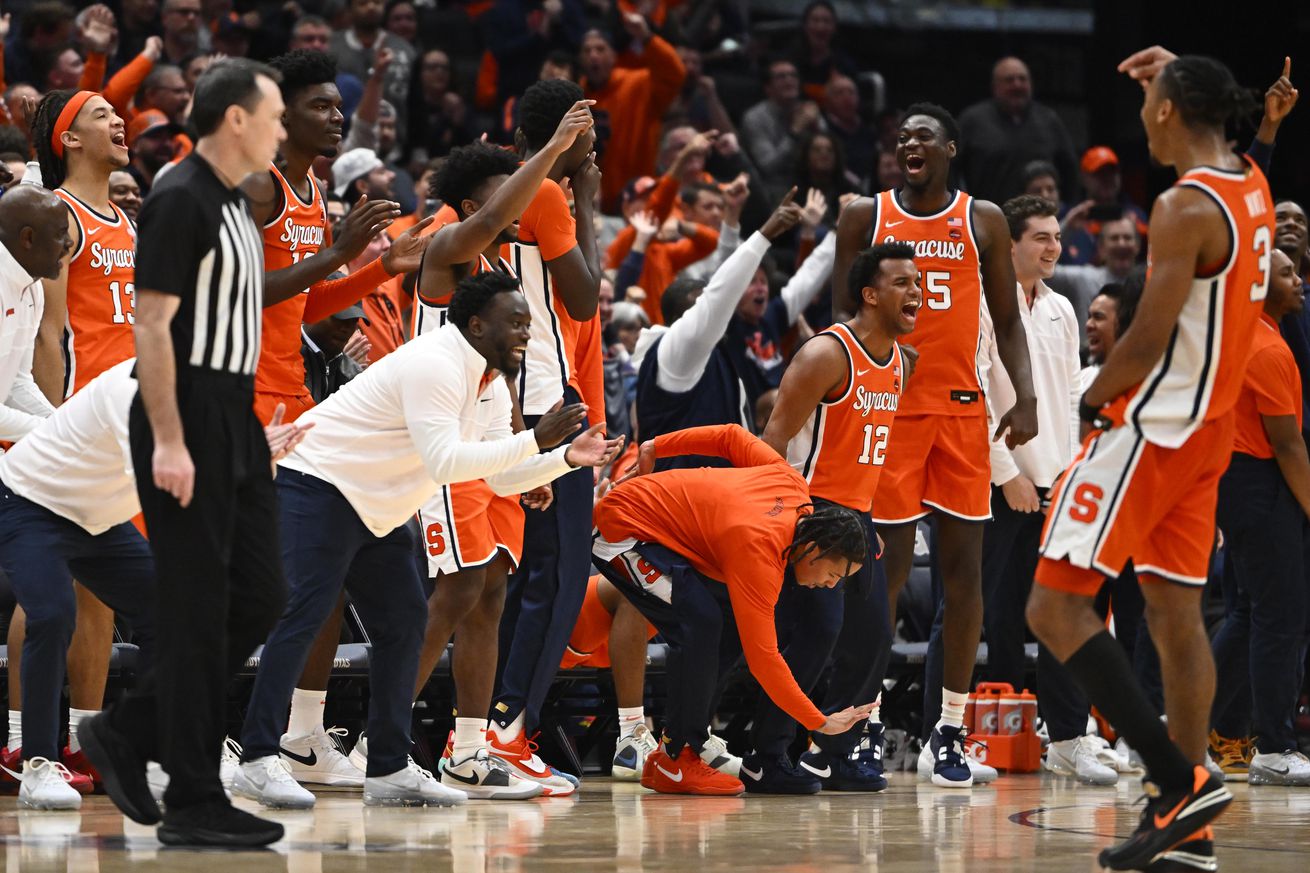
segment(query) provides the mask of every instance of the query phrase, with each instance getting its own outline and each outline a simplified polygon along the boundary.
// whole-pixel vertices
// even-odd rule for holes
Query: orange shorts
[[[516,496],[498,496],[483,479],[443,486],[419,512],[419,520],[423,530],[429,578],[487,565],[495,559],[500,551],[504,551],[516,568],[522,555],[524,512]]]
[[[315,406],[312,396],[307,392],[301,395],[290,395],[267,393],[256,393],[254,401],[254,411],[261,424],[267,426],[271,420],[277,406],[280,402],[285,405],[283,423],[288,424],[293,422],[302,415]]]
[[[932,414],[896,417],[873,504],[872,516],[875,523],[884,524],[906,523],[927,516],[934,509],[968,521],[984,521],[990,518],[990,455],[988,426],[985,414],[958,416]]]
[[[1117,576],[1131,558],[1138,575],[1153,575],[1176,583],[1199,587],[1206,583],[1214,541],[1218,484],[1229,463],[1234,434],[1234,415],[1204,424],[1178,449],[1169,449],[1147,442],[1134,428],[1123,426],[1090,434],[1079,454],[1051,494],[1051,506],[1042,537],[1036,580],[1047,588],[1093,597],[1107,576]]]

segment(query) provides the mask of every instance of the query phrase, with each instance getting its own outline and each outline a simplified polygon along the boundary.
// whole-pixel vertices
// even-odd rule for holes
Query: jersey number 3
[[[1271,234],[1268,225],[1260,225],[1256,230],[1253,236],[1253,247],[1257,254],[1257,268],[1260,273],[1260,279],[1252,284],[1250,291],[1250,301],[1263,301],[1266,297],[1270,277],[1271,259]]]
[[[883,466],[885,459],[885,452],[890,430],[887,425],[881,425],[865,424],[863,428],[863,444],[861,453],[858,459],[858,463],[878,466]]]

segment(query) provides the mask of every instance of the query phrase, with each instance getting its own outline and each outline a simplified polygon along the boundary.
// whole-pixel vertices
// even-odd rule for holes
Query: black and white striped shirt
[[[170,327],[179,374],[189,367],[244,376],[254,375],[259,358],[263,285],[263,250],[260,233],[242,191],[225,186],[204,159],[194,152],[155,184],[139,215],[136,287],[177,296],[182,300]]]

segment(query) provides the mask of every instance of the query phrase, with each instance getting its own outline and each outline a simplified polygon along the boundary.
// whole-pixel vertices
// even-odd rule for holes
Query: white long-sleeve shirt
[[[456,326],[450,324],[418,337],[378,361],[297,421],[314,424],[302,443],[280,465],[326,480],[340,491],[372,533],[380,537],[400,526],[437,492],[439,486],[484,478],[497,494],[517,494],[547,483],[569,471],[564,445],[540,455],[533,430],[513,434],[511,397],[503,378],[486,376],[488,362],[467,342]]]
[[[1003,439],[991,442],[991,482],[999,487],[1022,473],[1038,487],[1049,487],[1071,461],[1078,448],[1078,408],[1081,395],[1078,324],[1071,303],[1038,280],[1031,310],[1021,286],[1016,285],[1019,310],[1027,338],[1032,379],[1037,400],[1038,434],[1033,440],[1013,450],[1007,448]],[[992,320],[984,300],[982,311],[982,336],[978,364],[984,387],[990,425],[993,430],[1000,416],[1010,409],[1016,398],[1013,385],[1000,360]]]
[[[33,351],[44,308],[44,300],[41,281],[32,277],[14,258],[5,245],[0,244],[0,404],[0,440],[16,441],[32,431],[55,410],[38,388],[32,376]]]
[[[0,478],[10,490],[97,535],[134,517],[140,510],[128,439],[128,412],[138,387],[132,375],[135,358],[117,364],[91,380],[0,459]]]

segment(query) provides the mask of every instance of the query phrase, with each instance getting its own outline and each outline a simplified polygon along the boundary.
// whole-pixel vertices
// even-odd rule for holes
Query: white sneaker
[[[366,806],[451,806],[463,803],[469,798],[465,791],[449,787],[436,780],[431,773],[419,765],[410,757],[405,768],[382,777],[365,777],[363,801]]]
[[[731,754],[728,750],[726,741],[711,732],[700,753],[700,758],[713,769],[735,778],[739,778],[742,759]]]
[[[611,775],[614,780],[636,782],[640,781],[646,757],[658,748],[658,742],[653,734],[645,724],[639,724],[631,735],[619,739],[613,758]]]
[[[69,783],[72,775],[62,763],[41,757],[24,760],[18,799],[19,806],[30,809],[47,810],[78,810],[81,804],[81,796]]]
[[[1129,773],[1136,774],[1145,772],[1144,766],[1140,756],[1127,742],[1124,738],[1120,737],[1113,746],[1116,754],[1123,763],[1118,769],[1122,773]]]
[[[335,738],[347,736],[345,728],[334,727],[326,731],[320,724],[309,734],[297,737],[284,734],[280,740],[280,755],[287,764],[293,777],[299,782],[335,786],[362,787],[366,772],[357,767],[340,749]]]
[[[1076,778],[1079,782],[1090,785],[1115,785],[1119,779],[1117,770],[1105,764],[1100,757],[1102,747],[1095,737],[1085,735],[1070,740],[1050,742],[1043,765],[1047,771],[1063,776]]]
[[[1249,769],[1249,785],[1310,786],[1310,759],[1298,751],[1285,752],[1263,754],[1257,752],[1252,758]]]
[[[240,769],[242,748],[238,742],[229,737],[225,737],[220,756],[220,781],[226,792],[231,793],[233,783]]]
[[[170,780],[168,775],[159,763],[154,761],[148,761],[146,767],[146,778],[149,789],[156,803],[161,805]]]
[[[986,784],[996,780],[999,774],[997,770],[989,765],[977,760],[966,751],[964,758],[972,777],[972,784]],[[934,758],[929,744],[924,744],[919,754],[916,764],[917,777],[931,780],[934,772]]]
[[[503,761],[491,755],[484,749],[479,749],[476,753],[458,760],[451,758],[441,769],[440,781],[442,785],[461,791],[471,799],[493,799],[508,800],[527,799],[541,795],[545,789],[537,783],[517,776]]]
[[[365,732],[361,732],[353,748],[348,757],[349,762],[361,773],[367,773],[368,754],[367,739]]]
[[[286,809],[311,809],[315,804],[315,797],[295,781],[284,761],[278,755],[269,755],[240,764],[231,788],[234,794],[256,801],[267,808]]]

